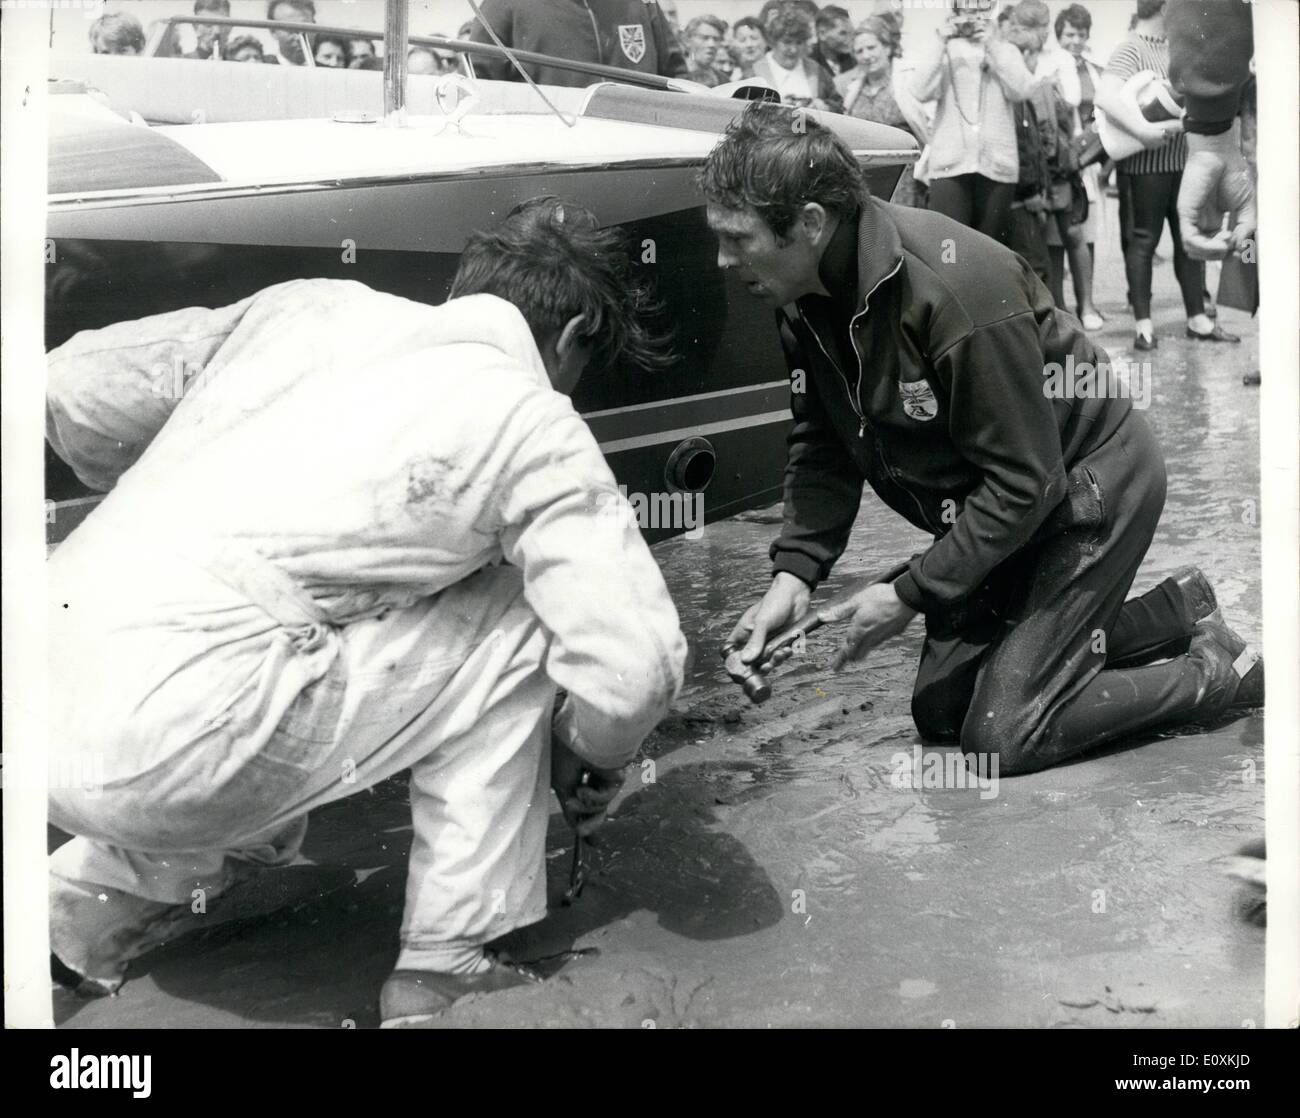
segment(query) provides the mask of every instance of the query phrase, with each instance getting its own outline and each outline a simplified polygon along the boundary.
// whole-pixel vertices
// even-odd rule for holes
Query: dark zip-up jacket
[[[685,73],[685,57],[657,3],[644,0],[483,0],[480,6],[483,16],[507,47],[670,77]],[[598,80],[589,75],[549,67],[525,66],[535,82],[583,88]],[[519,76],[510,62],[475,58],[475,68],[487,78],[509,80]],[[493,42],[484,28],[476,21],[471,40],[483,43]]]
[[[830,300],[809,296],[777,312],[789,367],[806,377],[792,376],[794,419],[785,478],[785,524],[771,551],[775,571],[788,571],[814,586],[827,575],[846,545],[866,480],[888,506],[937,538],[894,584],[902,601],[924,613],[957,606],[982,584],[992,570],[1032,540],[1067,493],[1067,473],[1111,437],[1131,411],[1128,399],[1051,399],[1044,370],[1051,363],[1108,361],[1071,316],[1054,308],[1050,294],[1022,258],[995,242],[940,214],[865,198],[858,222],[856,275],[823,278],[827,286],[838,279],[858,294],[851,329],[827,310]]]

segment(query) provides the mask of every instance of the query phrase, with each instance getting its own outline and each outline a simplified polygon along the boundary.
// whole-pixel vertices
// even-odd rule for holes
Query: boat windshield
[[[324,26],[317,32],[281,28],[267,21],[208,23],[201,17],[175,17],[159,21],[144,53],[150,57],[297,66],[328,69],[382,70],[384,51],[383,33]],[[460,70],[460,54],[447,48],[412,45],[408,53],[408,69],[410,73],[439,74]]]

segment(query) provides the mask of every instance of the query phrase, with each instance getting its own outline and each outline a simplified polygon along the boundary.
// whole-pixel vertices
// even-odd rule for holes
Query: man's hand
[[[867,587],[840,604],[819,609],[819,614],[825,622],[831,623],[851,616],[848,633],[833,665],[833,670],[839,671],[849,660],[860,660],[882,642],[904,631],[916,615],[916,611],[907,606],[898,596],[891,583],[877,583]]]
[[[769,635],[778,632],[807,612],[811,597],[811,590],[802,580],[786,572],[778,572],[763,599],[745,612],[727,640],[728,646],[741,649],[741,659],[752,665],[759,657]]]
[[[558,798],[565,821],[580,836],[591,835],[604,824],[608,807],[622,787],[625,769],[599,769],[590,765],[559,740],[553,740],[551,758],[551,786]]]
[[[1182,243],[1190,257],[1200,260],[1221,260],[1230,252],[1241,256],[1256,235],[1257,211],[1254,179],[1241,150],[1240,121],[1234,121],[1232,129],[1217,135],[1187,134],[1188,156],[1183,175],[1177,204]],[[1222,229],[1225,213],[1229,218],[1228,229]]]

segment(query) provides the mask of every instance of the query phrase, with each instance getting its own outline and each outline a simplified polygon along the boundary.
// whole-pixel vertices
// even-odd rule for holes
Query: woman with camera
[[[1015,121],[1011,106],[1029,96],[1038,82],[1025,66],[1020,50],[997,35],[992,25],[992,0],[953,0],[952,14],[938,31],[935,44],[912,76],[911,92],[921,103],[937,103],[930,152],[930,207],[1008,245],[1010,237],[1010,214],[1019,172]]]

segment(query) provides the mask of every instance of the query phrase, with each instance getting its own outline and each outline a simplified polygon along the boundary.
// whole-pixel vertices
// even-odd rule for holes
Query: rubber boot
[[[1216,642],[1232,657],[1234,673],[1239,679],[1229,706],[1244,708],[1263,706],[1265,694],[1264,664],[1262,656],[1228,625],[1217,609],[1214,613],[1198,622],[1197,631]]]

